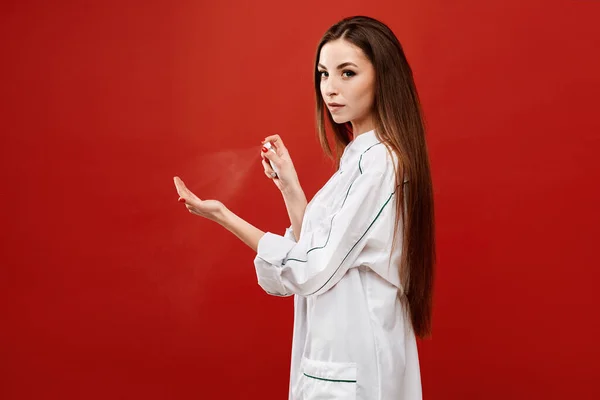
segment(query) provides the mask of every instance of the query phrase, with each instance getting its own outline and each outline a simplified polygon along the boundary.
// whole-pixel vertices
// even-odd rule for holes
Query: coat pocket
[[[302,362],[302,400],[356,400],[356,395],[357,367],[356,363],[344,363],[317,361],[303,357]]]

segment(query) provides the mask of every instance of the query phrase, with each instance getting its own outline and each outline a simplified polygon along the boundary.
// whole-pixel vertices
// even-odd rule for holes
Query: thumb
[[[264,152],[263,153],[265,157],[266,158],[272,162],[278,165],[280,163],[281,159],[279,155],[278,155],[273,147],[271,147],[268,151]]]

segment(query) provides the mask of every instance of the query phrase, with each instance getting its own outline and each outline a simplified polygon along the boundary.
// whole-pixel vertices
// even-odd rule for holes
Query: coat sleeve
[[[267,293],[279,296],[289,296],[293,294],[308,296],[321,294],[333,287],[352,266],[364,247],[369,231],[387,208],[394,207],[395,175],[393,166],[381,152],[375,152],[369,157],[367,152],[361,161],[360,171],[345,193],[337,193],[343,198],[331,203],[339,205],[330,211],[314,226],[308,231],[303,230],[298,241],[292,240],[293,236],[289,227],[284,237],[267,232],[260,240],[254,262],[259,284]]]

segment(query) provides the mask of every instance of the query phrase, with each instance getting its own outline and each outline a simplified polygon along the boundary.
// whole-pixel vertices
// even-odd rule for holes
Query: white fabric
[[[399,277],[398,269],[402,248],[402,234],[398,232],[396,249],[391,253],[396,204],[396,185],[394,165],[397,161],[377,138],[373,130],[360,135],[345,148],[339,169],[309,203],[305,211],[300,238],[297,243],[290,227],[283,237],[267,232],[260,241],[254,262],[259,284],[267,293],[279,296],[294,296],[294,326],[289,400],[353,399],[366,400],[417,400],[422,398],[419,365],[415,336],[408,315],[406,298]]]

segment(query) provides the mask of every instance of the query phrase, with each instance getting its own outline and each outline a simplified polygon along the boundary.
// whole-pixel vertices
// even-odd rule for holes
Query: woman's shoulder
[[[361,172],[368,170],[371,172],[376,172],[380,173],[391,172],[395,170],[395,167],[398,163],[398,158],[395,152],[385,144],[380,142],[369,147],[362,153],[359,165]]]

